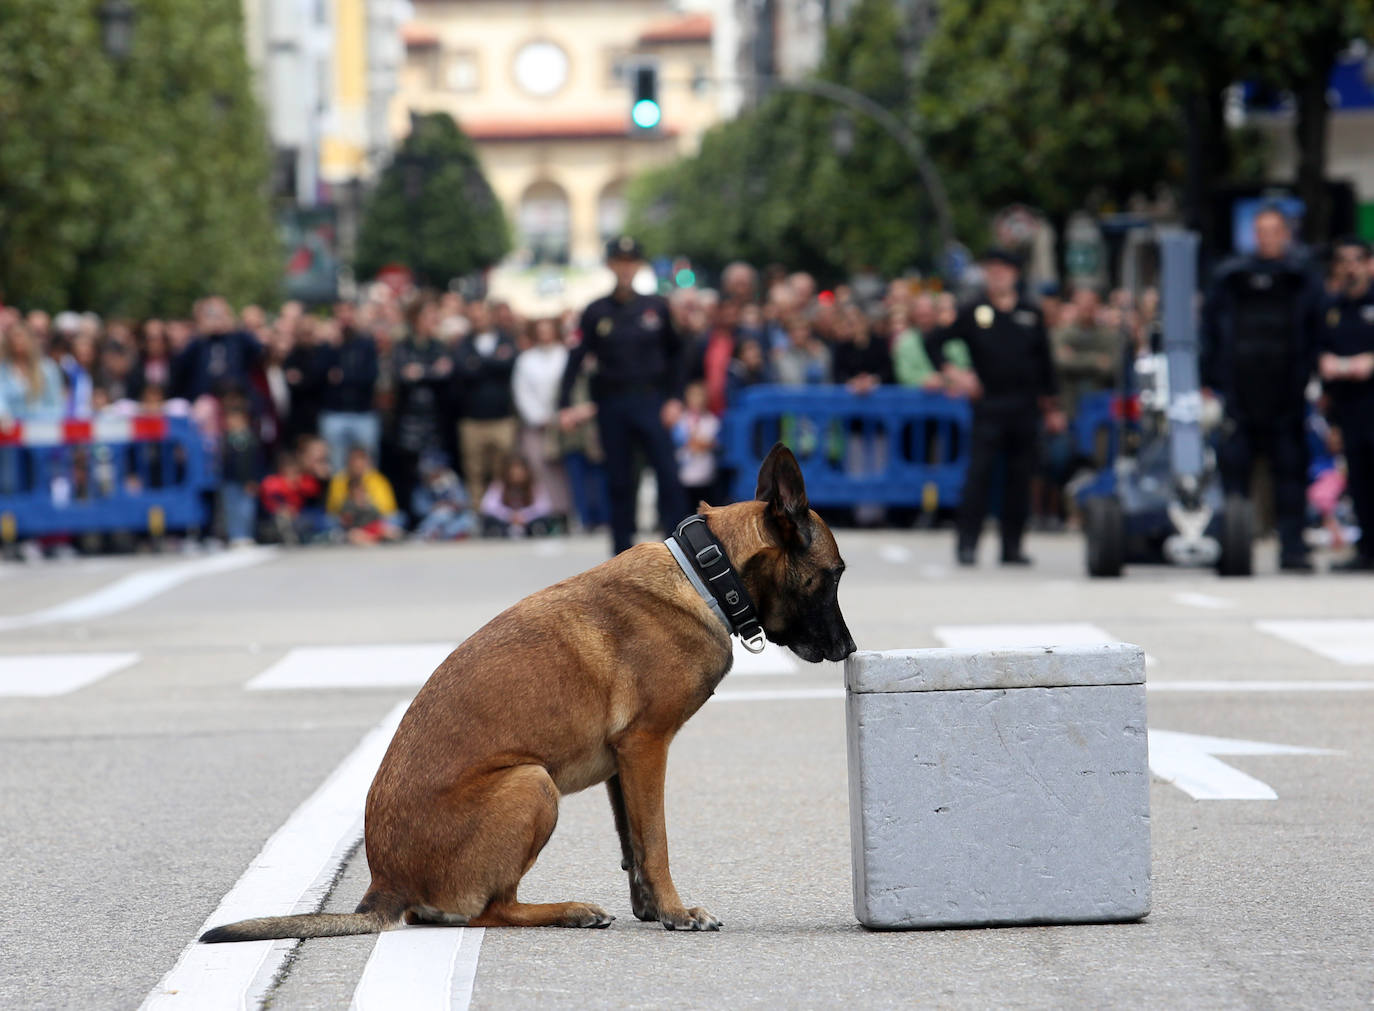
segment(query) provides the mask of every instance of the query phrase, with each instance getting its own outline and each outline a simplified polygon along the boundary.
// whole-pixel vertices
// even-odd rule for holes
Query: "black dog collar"
[[[683,520],[666,542],[677,560],[702,596],[725,622],[729,630],[740,637],[746,649],[754,653],[760,653],[765,645],[765,638],[753,601],[730,562],[721,544],[710,530],[703,516],[693,515]]]

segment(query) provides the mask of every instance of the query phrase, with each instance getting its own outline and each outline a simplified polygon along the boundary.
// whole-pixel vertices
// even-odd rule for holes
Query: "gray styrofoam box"
[[[1129,643],[985,650],[935,649],[854,653],[846,662],[850,804],[856,917],[868,928],[905,928],[1117,921],[1142,919],[1150,910],[1149,786],[1143,650]]]

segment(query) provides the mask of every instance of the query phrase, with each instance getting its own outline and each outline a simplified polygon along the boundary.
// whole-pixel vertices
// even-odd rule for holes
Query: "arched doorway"
[[[560,185],[548,180],[541,180],[531,185],[521,197],[518,214],[518,228],[524,245],[528,250],[533,263],[549,263],[566,264],[569,259],[571,232],[570,203],[566,192]]]

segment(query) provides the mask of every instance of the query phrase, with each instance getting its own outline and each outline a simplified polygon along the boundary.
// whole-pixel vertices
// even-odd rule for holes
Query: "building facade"
[[[411,113],[449,112],[476,144],[487,177],[514,227],[518,262],[584,265],[600,261],[603,240],[624,226],[626,184],[635,174],[695,150],[702,133],[719,119],[719,95],[713,84],[711,5],[646,0],[414,0],[414,19],[404,27],[405,59],[389,118],[393,138],[408,132]],[[642,64],[656,68],[662,121],[656,131],[634,131],[629,119],[633,67]]]

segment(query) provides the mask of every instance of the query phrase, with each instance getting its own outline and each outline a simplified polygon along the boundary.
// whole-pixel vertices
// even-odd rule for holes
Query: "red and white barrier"
[[[167,419],[160,415],[126,417],[104,417],[92,420],[0,422],[0,446],[53,446],[96,443],[124,443],[161,440],[167,438],[168,428]]]

